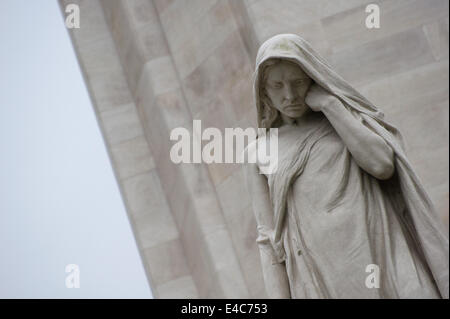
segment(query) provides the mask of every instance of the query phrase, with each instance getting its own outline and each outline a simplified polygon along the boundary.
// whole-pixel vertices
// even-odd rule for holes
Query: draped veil
[[[448,244],[448,236],[431,201],[414,171],[405,153],[403,139],[398,129],[384,119],[384,114],[336,73],[331,68],[324,59],[319,56],[303,38],[293,34],[281,34],[271,38],[262,44],[257,54],[254,78],[254,96],[257,109],[258,121],[258,126],[263,128],[264,106],[260,97],[260,87],[261,66],[269,59],[275,58],[286,59],[299,65],[307,75],[328,92],[336,97],[345,105],[345,109],[384,139],[387,144],[391,146],[395,154],[395,165],[396,171],[393,177],[385,183],[389,190],[389,196],[393,196],[395,201],[404,201],[405,211],[401,217],[427,263],[442,297],[449,298],[449,284],[448,271],[449,267]],[[274,229],[268,230],[260,229],[260,237],[270,239],[279,263],[285,259],[282,241],[283,223],[286,213],[286,200],[290,185],[283,185],[278,187],[278,192],[271,186],[271,194],[274,217]],[[286,180],[280,180],[275,176],[269,180],[269,184],[286,184]],[[291,172],[292,176],[299,172]]]

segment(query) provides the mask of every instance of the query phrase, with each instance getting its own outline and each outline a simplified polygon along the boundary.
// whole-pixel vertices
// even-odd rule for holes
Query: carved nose
[[[294,100],[295,96],[294,92],[291,87],[290,85],[286,85],[285,88],[285,99],[290,102],[292,102]]]

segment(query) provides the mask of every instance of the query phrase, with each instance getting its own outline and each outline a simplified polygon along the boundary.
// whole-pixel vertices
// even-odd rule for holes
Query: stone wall
[[[267,38],[278,33],[297,33],[309,41],[335,68],[345,78],[385,112],[386,118],[398,126],[405,138],[409,156],[444,221],[448,223],[448,0],[398,0],[394,1],[334,0],[127,0],[60,0],[62,9],[69,3],[79,3],[81,11],[81,28],[70,31],[73,42],[111,159],[154,296],[158,298],[176,297],[185,298],[207,297],[242,298],[266,297],[256,245],[256,227],[241,168],[235,164],[173,164],[169,159],[171,129],[181,126],[191,128],[193,119],[201,119],[203,128],[247,127],[256,125],[256,115],[253,104],[251,80],[257,48]],[[381,9],[381,29],[365,28],[365,4],[378,3]]]

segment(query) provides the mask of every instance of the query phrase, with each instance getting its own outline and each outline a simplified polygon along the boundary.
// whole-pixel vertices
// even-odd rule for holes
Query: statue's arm
[[[245,163],[245,172],[247,185],[252,201],[252,205],[258,228],[259,236],[257,241],[260,254],[264,280],[267,293],[270,298],[290,298],[289,280],[287,276],[285,264],[275,262],[275,252],[270,242],[268,235],[265,231],[273,230],[273,215],[269,199],[269,194],[267,180],[265,176],[259,173],[256,164]]]
[[[322,111],[327,117],[347,147],[358,165],[367,172],[378,179],[383,180],[390,178],[393,174],[395,170],[394,157],[394,153],[391,147],[385,142],[383,138],[371,130],[353,116],[346,110],[344,105],[337,99],[322,108]]]
[[[394,153],[393,149],[387,144],[383,138],[366,126],[349,112],[340,100],[326,91],[320,86],[315,84],[311,87],[305,100],[308,105],[315,111],[322,111],[328,119],[349,150],[357,164],[368,173],[377,178],[382,180],[390,178],[393,174],[395,170]]]

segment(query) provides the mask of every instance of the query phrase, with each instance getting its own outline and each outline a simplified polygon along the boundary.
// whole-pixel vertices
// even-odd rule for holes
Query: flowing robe
[[[403,220],[405,205],[386,193],[390,191],[386,181],[380,181],[359,167],[339,136],[323,113],[319,112],[309,117],[310,121],[303,126],[285,125],[278,130],[279,156],[278,170],[274,173],[267,175],[270,188],[278,187],[274,180],[284,171],[287,179],[292,162],[299,158],[303,161],[300,174],[293,179],[286,195],[286,209],[282,233],[282,248],[285,254],[284,260],[288,277],[291,298],[439,298],[440,294],[425,260],[418,249]],[[279,194],[276,189],[271,189],[271,193]],[[290,182],[281,178],[281,184]]]
[[[449,298],[449,247],[448,234],[437,214],[434,207],[406,155],[402,136],[397,128],[388,122],[381,111],[335,72],[327,62],[302,38],[293,34],[279,34],[265,41],[260,47],[257,54],[253,88],[258,120],[258,127],[269,128],[267,107],[261,98],[263,88],[261,67],[271,58],[285,59],[296,64],[318,85],[341,101],[347,111],[378,135],[393,149],[395,172],[393,177],[385,181],[378,180],[359,168],[326,118],[297,128],[280,129],[278,170],[267,176],[272,208],[271,217],[264,208],[264,220],[273,219],[273,225],[258,225],[258,243],[261,249],[272,252],[277,263],[285,263],[290,285],[291,297],[382,297],[386,298],[435,297]],[[378,265],[380,273],[380,288],[366,288],[365,281],[370,273],[365,272],[367,265]],[[277,283],[283,287],[284,278]]]

